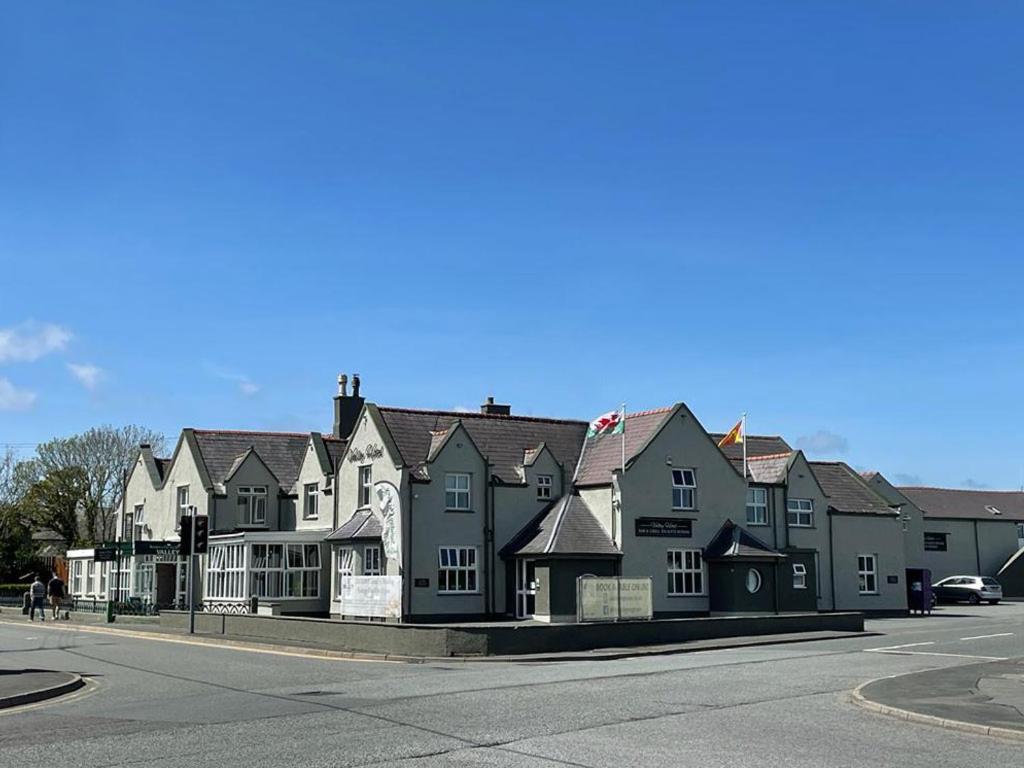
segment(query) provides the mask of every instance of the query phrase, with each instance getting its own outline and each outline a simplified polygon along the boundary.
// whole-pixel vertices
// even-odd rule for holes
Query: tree
[[[28,523],[35,529],[49,529],[58,534],[69,549],[81,542],[80,513],[88,492],[89,480],[87,473],[80,467],[63,467],[47,473],[44,477],[33,484],[19,502],[21,520]]]
[[[15,579],[33,567],[35,554],[31,531],[24,523],[20,515],[19,504],[23,495],[16,473],[17,461],[16,454],[9,447],[0,457],[0,580]]]
[[[128,474],[137,458],[140,444],[148,443],[157,454],[165,450],[165,440],[162,434],[139,426],[130,425],[119,428],[108,426],[97,427],[67,438],[56,438],[38,446],[36,456],[25,471],[37,483],[61,470],[78,469],[84,473],[85,481],[79,512],[81,516],[80,534],[82,542],[87,544],[112,540],[114,536],[116,515],[125,491]],[[66,474],[54,479],[58,487],[77,487],[70,476]]]

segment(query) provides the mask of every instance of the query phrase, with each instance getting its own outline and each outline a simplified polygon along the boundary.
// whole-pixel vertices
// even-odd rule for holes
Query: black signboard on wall
[[[924,532],[924,547],[925,551],[947,551],[948,544],[947,539],[948,533]]]
[[[692,537],[692,521],[688,519],[666,518],[656,518],[643,517],[635,519],[635,536],[640,537],[673,537],[688,538]]]

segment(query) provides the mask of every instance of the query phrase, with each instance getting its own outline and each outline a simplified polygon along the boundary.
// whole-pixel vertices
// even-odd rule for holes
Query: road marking
[[[56,705],[75,702],[93,694],[99,689],[99,683],[93,679],[83,677],[84,686],[71,693],[54,697],[37,702],[6,708],[0,710],[0,717],[19,714],[28,711]]]
[[[991,661],[1004,661],[1009,660],[1005,657],[998,657],[975,655],[921,651],[882,650],[876,651],[889,655],[902,655],[906,656],[911,655],[944,657],[973,659]]]
[[[894,651],[898,649],[935,645],[934,641],[914,643],[875,648],[865,649],[868,652],[881,652]]]
[[[1012,632],[1006,632],[1008,633],[1003,633],[984,635],[965,637],[959,639],[962,641],[966,641],[1000,637],[1011,636],[1015,634]]]

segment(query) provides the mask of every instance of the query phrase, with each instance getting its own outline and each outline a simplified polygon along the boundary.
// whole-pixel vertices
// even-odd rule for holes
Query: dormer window
[[[267,486],[239,486],[238,491],[238,505],[240,509],[243,525],[266,525]]]
[[[537,475],[537,500],[549,500],[552,498],[553,478],[551,475]]]
[[[304,485],[304,495],[303,518],[307,520],[316,520],[319,516],[318,510],[319,490],[317,482]]]

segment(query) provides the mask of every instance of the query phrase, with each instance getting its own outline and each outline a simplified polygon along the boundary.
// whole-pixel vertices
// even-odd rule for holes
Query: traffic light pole
[[[187,583],[189,606],[189,634],[195,634],[195,607],[194,600],[195,570],[196,556],[195,552],[196,544],[196,507],[192,506],[190,510],[192,521],[189,532],[190,536],[190,543],[188,560]]]

